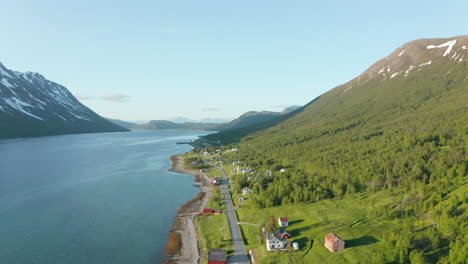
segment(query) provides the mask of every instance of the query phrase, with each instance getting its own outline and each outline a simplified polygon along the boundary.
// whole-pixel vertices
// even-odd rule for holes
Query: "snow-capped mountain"
[[[8,69],[0,62],[0,138],[30,137],[63,134],[78,133],[107,132],[128,131],[106,120],[82,104],[64,87],[58,84],[48,80],[38,73],[13,71]]]
[[[397,49],[391,54],[377,62],[360,75],[346,84],[342,85],[342,89],[346,92],[356,86],[362,85],[371,80],[377,79],[381,81],[405,78],[413,78],[415,72],[421,72],[441,65],[445,65],[453,68],[462,65],[468,61],[468,36],[459,36],[457,37],[440,39],[420,39],[406,43]]]

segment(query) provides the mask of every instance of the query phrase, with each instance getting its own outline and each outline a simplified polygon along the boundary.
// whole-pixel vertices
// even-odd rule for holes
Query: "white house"
[[[287,171],[283,168],[279,171],[282,173],[286,172]]]
[[[280,227],[288,227],[289,223],[289,222],[288,218],[278,218],[278,223]]]
[[[251,192],[253,191],[249,188],[248,187],[244,187],[242,190],[242,194],[245,195],[247,195]]]
[[[271,170],[267,170],[266,173],[269,177],[270,176],[274,174],[273,173]]]
[[[288,242],[286,240],[278,238],[273,235],[268,235],[266,242],[267,250],[269,251],[273,251],[277,249],[279,249],[281,250],[285,248]]]

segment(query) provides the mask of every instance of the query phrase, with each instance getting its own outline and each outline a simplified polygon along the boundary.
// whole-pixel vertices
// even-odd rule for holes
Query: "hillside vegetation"
[[[311,252],[322,243],[327,232],[336,232],[352,239],[371,233],[378,242],[360,247],[352,247],[330,257],[328,252],[317,253],[323,263],[339,260],[340,253],[350,263],[358,263],[361,255],[375,256],[374,263],[388,262],[399,263],[466,263],[468,248],[467,212],[468,152],[468,36],[449,39],[431,39],[414,41],[406,44],[355,79],[328,92],[287,118],[249,128],[235,135],[215,134],[205,138],[217,140],[225,144],[240,140],[239,153],[226,155],[227,160],[243,160],[248,167],[257,169],[254,175],[232,175],[235,192],[248,185],[255,194],[248,204],[256,209],[239,209],[241,221],[268,217],[270,213],[283,212],[296,216],[310,226],[302,231],[306,236],[321,232]],[[369,226],[361,226],[355,233],[351,227],[362,218]],[[256,215],[243,214],[243,210],[256,210]],[[268,177],[265,170],[270,170],[275,173]],[[292,256],[277,256],[283,261]],[[318,225],[327,227],[312,231]],[[342,209],[335,213],[334,207]],[[278,173],[282,167],[286,172]],[[313,258],[307,258],[313,264]]]

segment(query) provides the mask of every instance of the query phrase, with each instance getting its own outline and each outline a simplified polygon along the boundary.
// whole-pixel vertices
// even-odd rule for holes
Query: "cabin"
[[[276,230],[275,232],[275,236],[283,239],[289,239],[293,236],[286,231],[287,230],[279,229],[281,230]]]
[[[268,251],[275,251],[273,250],[279,249],[281,250],[285,248],[288,242],[286,240],[279,238],[274,235],[268,235],[266,241],[266,246]]]
[[[330,233],[325,236],[325,247],[331,251],[331,252],[335,252],[343,250],[345,247],[345,242],[333,233]]]
[[[289,226],[289,222],[288,218],[278,218],[278,223],[280,227],[287,227]]]
[[[204,208],[203,210],[203,214],[211,214],[215,212],[215,210],[210,208]]]
[[[208,256],[208,264],[227,264],[227,255],[225,250],[221,249],[210,249]]]
[[[219,186],[220,185],[220,181],[218,179],[214,179],[211,181],[211,185],[215,186]]]

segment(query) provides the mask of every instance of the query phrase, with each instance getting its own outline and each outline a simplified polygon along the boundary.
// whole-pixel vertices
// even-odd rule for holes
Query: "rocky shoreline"
[[[202,211],[212,194],[209,178],[203,173],[196,171],[188,170],[184,168],[184,161],[181,155],[175,155],[170,158],[172,162],[172,168],[170,171],[178,173],[194,175],[195,177],[195,181],[201,183],[201,191],[197,196],[197,197],[183,205],[179,210],[170,233],[168,243],[166,247],[166,252],[171,258],[162,262],[167,264],[178,263],[200,263],[203,255],[203,250],[201,249],[194,221],[195,216]]]

